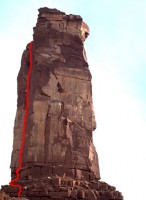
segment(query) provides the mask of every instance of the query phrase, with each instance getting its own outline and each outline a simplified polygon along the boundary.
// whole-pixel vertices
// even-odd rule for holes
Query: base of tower
[[[22,192],[21,197],[24,197],[29,200],[73,200],[77,199],[96,200],[123,200],[123,197],[121,193],[117,191],[115,187],[111,186],[104,182],[95,180],[90,182],[83,180],[72,179],[69,177],[65,177],[53,176],[51,177],[43,178],[41,179],[25,180],[17,182],[18,183],[22,186]],[[18,190],[17,188],[6,185],[2,187],[2,191],[9,195],[11,197],[17,197]]]

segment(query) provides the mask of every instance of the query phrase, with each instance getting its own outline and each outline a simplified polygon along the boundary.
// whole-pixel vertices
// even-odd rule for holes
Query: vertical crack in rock
[[[49,145],[50,131],[50,123],[51,119],[49,115],[49,112],[50,108],[48,105],[48,110],[46,116],[46,120],[44,121],[46,121],[45,125],[44,138],[45,141],[44,146],[44,163],[47,163],[50,151],[49,153]]]
[[[90,32],[88,25],[84,23],[82,18],[77,15],[68,15],[56,9],[45,8],[39,8],[39,15],[33,35],[33,68],[30,83],[29,112],[28,116],[25,143],[22,164],[22,168],[20,172],[20,178],[18,182],[22,187],[22,196],[27,197],[32,200],[40,199],[42,200],[53,199],[63,200],[67,199],[106,200],[123,200],[122,195],[113,187],[104,182],[99,181],[100,177],[98,158],[93,142],[92,134],[96,127],[94,112],[93,108],[91,74],[88,66],[86,54],[84,47],[84,43]],[[20,148],[22,124],[24,115],[26,79],[28,70],[29,60],[28,44],[22,56],[21,67],[18,76],[18,94],[17,113],[15,123],[13,148],[11,160],[11,174],[13,179],[15,176],[15,170],[18,165],[18,157]],[[11,196],[17,196],[17,190],[8,186],[3,186],[3,190]]]

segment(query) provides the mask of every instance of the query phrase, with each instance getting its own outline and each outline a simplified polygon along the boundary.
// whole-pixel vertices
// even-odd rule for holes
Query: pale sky
[[[0,89],[1,93],[0,104],[0,156],[1,160],[0,169],[0,185],[8,184],[10,180],[10,162],[13,138],[13,129],[16,110],[17,98],[17,84],[16,80],[20,65],[22,53],[26,46],[32,39],[33,28],[37,20],[38,8],[45,7],[56,8],[69,14],[77,14],[82,16],[84,20],[89,26],[92,32],[85,43],[89,66],[92,74],[93,97],[97,127],[94,133],[94,141],[99,157],[99,162],[101,174],[101,180],[115,186],[124,196],[124,200],[145,200],[146,158],[146,99],[146,9],[146,0],[56,0],[4,0],[0,2],[0,58],[1,68]]]

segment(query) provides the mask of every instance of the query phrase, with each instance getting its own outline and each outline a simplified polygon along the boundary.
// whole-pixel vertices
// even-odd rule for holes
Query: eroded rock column
[[[92,133],[96,127],[92,99],[92,94],[91,75],[89,70],[84,46],[84,42],[89,34],[89,29],[80,16],[74,15],[68,15],[55,9],[41,8],[39,11],[38,21],[34,29],[33,42],[33,68],[30,82],[29,113],[27,121],[27,126],[24,151],[23,152],[22,167],[20,173],[20,179],[25,179],[46,177],[51,175],[68,176],[74,178],[89,180],[100,179],[97,153],[93,144]],[[14,139],[12,157],[11,162],[12,178],[15,177],[15,171],[18,165],[18,160],[21,141],[22,126],[23,122],[25,103],[26,81],[29,65],[29,45],[23,53],[20,71],[18,75],[18,104],[14,130]]]
[[[84,42],[89,34],[89,27],[85,24],[80,16],[74,15],[68,15],[55,9],[41,8],[39,12],[38,20],[33,35],[33,66],[30,79],[29,104],[24,150],[22,160],[22,167],[20,171],[20,179],[15,183],[22,187],[21,197],[25,197],[26,200],[73,200],[77,199],[92,200],[123,200],[122,194],[116,190],[116,188],[100,180],[98,157],[93,142],[92,134],[96,127],[92,98],[92,94],[91,75],[89,70],[84,46]],[[12,179],[15,179],[16,175],[15,172],[18,166],[20,147],[22,138],[22,131],[26,102],[26,84],[29,67],[29,46],[28,44],[22,56],[21,67],[18,76],[18,97],[17,110],[14,129],[14,138],[11,165]],[[6,185],[1,187],[3,191],[13,197],[17,197],[19,188]]]

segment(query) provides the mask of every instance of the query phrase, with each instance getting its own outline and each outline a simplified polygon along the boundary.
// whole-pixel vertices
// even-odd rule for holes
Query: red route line
[[[10,186],[19,188],[18,196],[20,196],[22,192],[22,188],[21,185],[17,184],[13,184],[20,179],[20,175],[19,173],[22,166],[22,157],[24,146],[25,141],[26,129],[26,125],[28,116],[29,100],[29,96],[30,82],[30,78],[32,70],[33,63],[32,58],[32,42],[29,43],[29,47],[30,63],[29,70],[27,75],[26,90],[26,102],[25,113],[23,122],[22,137],[21,145],[19,155],[19,164],[17,168],[15,174],[16,172],[16,178],[12,180],[11,181],[9,184]]]

